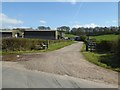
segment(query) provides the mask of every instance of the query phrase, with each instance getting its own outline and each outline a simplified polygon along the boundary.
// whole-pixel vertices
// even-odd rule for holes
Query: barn
[[[0,37],[5,38],[12,38],[12,31],[1,31],[0,33]]]
[[[41,31],[36,30],[30,31],[32,30],[28,31],[29,30],[25,31],[24,32],[24,38],[34,38],[47,39],[54,40],[58,39],[58,32],[55,30],[39,30]]]

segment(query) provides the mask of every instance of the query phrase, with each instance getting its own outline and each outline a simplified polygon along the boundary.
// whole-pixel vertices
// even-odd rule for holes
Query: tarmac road
[[[2,79],[2,88],[114,88],[116,87],[112,85],[108,85],[103,83],[98,83],[90,81],[85,80],[78,78],[76,78],[68,76],[64,75],[66,76],[57,75],[44,72],[33,71],[24,69],[17,69],[9,67],[7,67],[3,66],[2,71],[3,78]]]

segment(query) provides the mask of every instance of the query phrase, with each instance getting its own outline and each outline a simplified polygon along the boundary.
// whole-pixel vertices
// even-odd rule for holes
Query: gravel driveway
[[[82,47],[83,43],[84,42],[79,42],[71,45],[58,50],[44,53],[36,53],[20,55],[20,61],[18,61],[18,63],[23,65],[26,68],[32,70],[36,70],[44,72],[53,73],[55,74],[66,75],[70,76],[84,79],[93,81],[98,82],[113,84],[118,84],[118,73],[114,71],[97,66],[85,60],[83,56],[80,52],[80,48]]]

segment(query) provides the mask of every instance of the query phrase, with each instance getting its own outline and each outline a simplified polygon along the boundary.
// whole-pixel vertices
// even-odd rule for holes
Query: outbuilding
[[[1,31],[0,33],[0,37],[3,38],[12,38],[12,31]]]
[[[30,31],[26,30],[28,31],[24,31],[24,38],[34,38],[47,39],[54,40],[58,39],[58,32],[55,30],[38,30]]]

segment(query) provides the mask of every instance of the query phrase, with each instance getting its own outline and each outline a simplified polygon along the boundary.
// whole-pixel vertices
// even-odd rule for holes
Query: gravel
[[[103,68],[93,64],[87,61],[80,52],[80,48],[82,47],[83,43],[84,42],[80,42],[73,44],[69,46],[65,47],[61,49],[49,52],[41,53],[35,53],[19,55],[18,60],[16,60],[17,63],[22,65],[27,69],[31,70],[35,70],[44,72],[57,74],[61,75],[65,75],[79,78],[93,81],[98,82],[112,84],[118,84],[118,72],[113,71],[108,69]]]
[[[58,50],[53,51],[45,53],[38,53],[30,54],[26,54],[19,57],[22,57],[21,61],[17,62],[19,63],[23,65],[24,65],[25,68],[32,70],[36,70],[44,72],[53,73],[55,74],[66,75],[74,77],[80,78],[97,82],[102,82],[112,84],[118,84],[118,73],[114,71],[100,67],[91,63],[86,60],[80,52],[80,48],[82,47],[83,43],[84,42],[79,42],[71,45]]]

